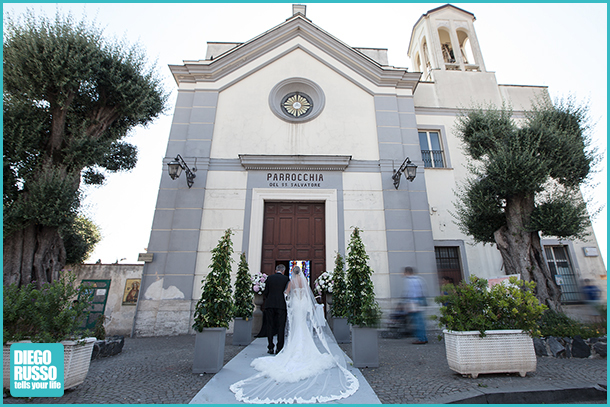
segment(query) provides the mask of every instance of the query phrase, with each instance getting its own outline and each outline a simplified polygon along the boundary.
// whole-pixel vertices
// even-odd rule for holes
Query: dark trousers
[[[285,328],[287,313],[286,309],[274,308],[265,308],[265,317],[267,321],[267,327],[268,349],[271,350],[274,350],[273,337],[276,332],[278,336],[277,347],[277,351],[279,351],[283,348],[284,344]]]

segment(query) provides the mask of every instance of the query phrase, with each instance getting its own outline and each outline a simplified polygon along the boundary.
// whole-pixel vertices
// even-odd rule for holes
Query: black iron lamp
[[[186,174],[187,184],[190,189],[194,182],[196,168],[195,166],[191,172],[191,170],[180,155],[179,153],[174,160],[168,163],[168,173],[172,180],[179,178],[183,170],[184,170]]]
[[[398,170],[394,170],[393,177],[392,175],[394,185],[397,190],[399,188],[401,175],[403,172],[407,180],[411,182],[415,179],[416,175],[417,165],[411,162],[409,157],[407,157],[402,164]]]

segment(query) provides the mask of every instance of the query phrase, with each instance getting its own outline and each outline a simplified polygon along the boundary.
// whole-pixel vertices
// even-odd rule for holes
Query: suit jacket
[[[266,280],[266,285],[264,290],[263,295],[265,299],[265,308],[273,308],[286,309],[286,304],[284,296],[284,291],[289,281],[289,277],[286,276],[280,273],[276,273],[269,276]]]

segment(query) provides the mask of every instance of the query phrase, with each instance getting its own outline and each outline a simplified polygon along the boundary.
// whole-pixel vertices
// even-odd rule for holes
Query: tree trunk
[[[506,274],[520,274],[523,280],[536,282],[536,297],[551,309],[557,311],[561,310],[560,296],[561,292],[554,279],[544,259],[540,239],[538,232],[527,232],[527,225],[534,207],[534,201],[533,196],[527,196],[509,199],[505,208],[507,224],[495,232],[494,237],[498,248],[501,254]]]
[[[38,225],[30,225],[25,228],[17,231],[4,238],[3,257],[4,285],[15,283],[21,286],[26,285],[35,280],[37,287],[41,287],[43,283],[55,281],[66,262],[66,253],[63,242],[56,228]]]

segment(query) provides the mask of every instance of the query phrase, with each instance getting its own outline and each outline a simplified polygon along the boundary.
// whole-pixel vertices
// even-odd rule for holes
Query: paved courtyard
[[[538,358],[537,370],[523,378],[516,374],[503,374],[481,375],[476,379],[462,376],[451,371],[447,364],[443,342],[435,340],[435,334],[431,333],[429,343],[425,345],[412,345],[412,338],[391,339],[379,338],[380,367],[361,369],[362,373],[383,404],[432,403],[445,403],[472,397],[483,392],[534,391],[591,387],[598,384],[607,385],[607,361],[601,358],[579,359],[558,359],[550,357]],[[214,374],[193,374],[191,370],[195,338],[192,334],[182,336],[145,338],[126,338],[122,353],[117,356],[94,360],[84,383],[66,392],[62,398],[45,398],[19,399],[8,397],[3,400],[5,404],[25,403],[88,404],[106,403],[111,404],[188,404]],[[225,364],[243,350],[244,346],[232,346],[232,335],[227,335],[225,354]],[[342,344],[347,355],[351,357],[351,344]],[[568,397],[563,402],[570,402]]]

